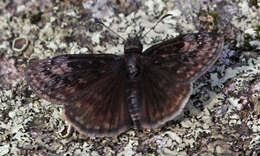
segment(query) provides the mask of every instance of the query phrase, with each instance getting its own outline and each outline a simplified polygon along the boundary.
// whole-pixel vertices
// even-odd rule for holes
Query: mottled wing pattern
[[[188,82],[186,81],[192,82],[199,78],[203,74],[213,65],[220,55],[222,51],[224,41],[223,37],[218,35],[214,33],[197,33],[191,34],[182,35],[173,39],[168,40],[162,42],[147,49],[143,54],[143,61],[150,65],[151,69],[155,66],[160,66],[161,70],[166,70],[175,75],[174,81],[183,81]]]
[[[93,135],[101,136],[106,135],[111,135],[119,133],[131,127],[131,121],[127,106],[126,106],[124,98],[125,97],[124,92],[125,88],[124,79],[124,66],[122,65],[123,61],[122,57],[114,55],[87,55],[82,54],[78,55],[64,55],[55,57],[55,58],[36,61],[31,61],[26,69],[26,77],[27,81],[31,87],[40,97],[57,104],[65,104],[65,116],[79,131],[88,136]]]
[[[189,98],[192,90],[192,82],[196,80],[211,67],[218,58],[221,53],[224,41],[222,37],[212,33],[200,33],[196,34],[188,34],[169,40],[163,42],[153,46],[145,51],[142,58],[143,69],[142,90],[142,96],[143,100],[141,108],[141,122],[146,127],[155,127],[162,124],[178,115],[182,110]]]

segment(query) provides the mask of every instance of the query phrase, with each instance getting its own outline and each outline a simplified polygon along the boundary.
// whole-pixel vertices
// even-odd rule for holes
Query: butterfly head
[[[124,45],[124,52],[125,54],[130,53],[141,53],[143,49],[143,46],[138,36],[129,36],[127,40],[125,40]]]

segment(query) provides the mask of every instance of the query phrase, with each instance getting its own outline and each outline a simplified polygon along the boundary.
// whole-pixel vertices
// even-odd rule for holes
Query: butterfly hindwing
[[[144,128],[151,128],[156,127],[163,124],[167,121],[172,119],[180,114],[189,98],[192,90],[192,83],[180,83],[176,82],[169,72],[162,70],[158,68],[154,68],[144,67],[144,72],[142,82],[142,102],[140,111],[141,117],[141,122]]]
[[[111,74],[103,78],[98,80],[87,88],[86,91],[89,91],[72,105],[65,106],[65,114],[68,121],[73,125],[81,132],[86,135],[107,136],[111,135],[118,134],[130,128],[131,128],[132,123],[124,97],[125,97],[124,92],[125,87],[124,80],[120,79],[116,76]]]

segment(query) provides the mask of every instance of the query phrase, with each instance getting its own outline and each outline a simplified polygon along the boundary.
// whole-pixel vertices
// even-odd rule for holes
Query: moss
[[[253,6],[257,8],[259,8],[258,3],[257,1],[259,0],[250,0],[249,3],[249,4],[252,8]]]
[[[200,23],[204,26],[210,30],[215,32],[219,31],[218,24],[219,18],[220,18],[218,14],[215,12],[200,12],[198,16],[202,18],[200,18]]]
[[[214,24],[217,24],[217,22],[219,19],[219,15],[218,14],[214,12],[210,12],[209,15],[214,18],[213,19]]]
[[[260,39],[260,25],[256,25],[255,27],[256,35],[256,39]]]
[[[255,49],[250,43],[251,40],[252,42],[252,38],[253,39],[251,35],[247,33],[245,33],[244,36],[245,42],[244,40],[243,49],[247,50],[251,50],[250,51],[254,49]]]
[[[257,49],[258,47],[259,46],[250,44],[251,41],[258,40],[260,39],[260,25],[257,25],[253,27],[253,29],[255,33],[253,34],[245,33],[244,36],[244,40],[245,38],[244,44],[243,46],[245,50],[251,50],[253,51]]]

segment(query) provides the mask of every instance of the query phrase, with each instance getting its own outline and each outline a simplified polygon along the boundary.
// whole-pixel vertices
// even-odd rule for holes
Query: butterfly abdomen
[[[141,101],[140,82],[140,77],[141,77],[139,64],[139,59],[138,53],[130,53],[125,56],[126,64],[126,98],[126,103],[129,109],[129,113],[131,117],[134,127],[138,129],[141,129],[140,118],[140,103],[142,100]]]

